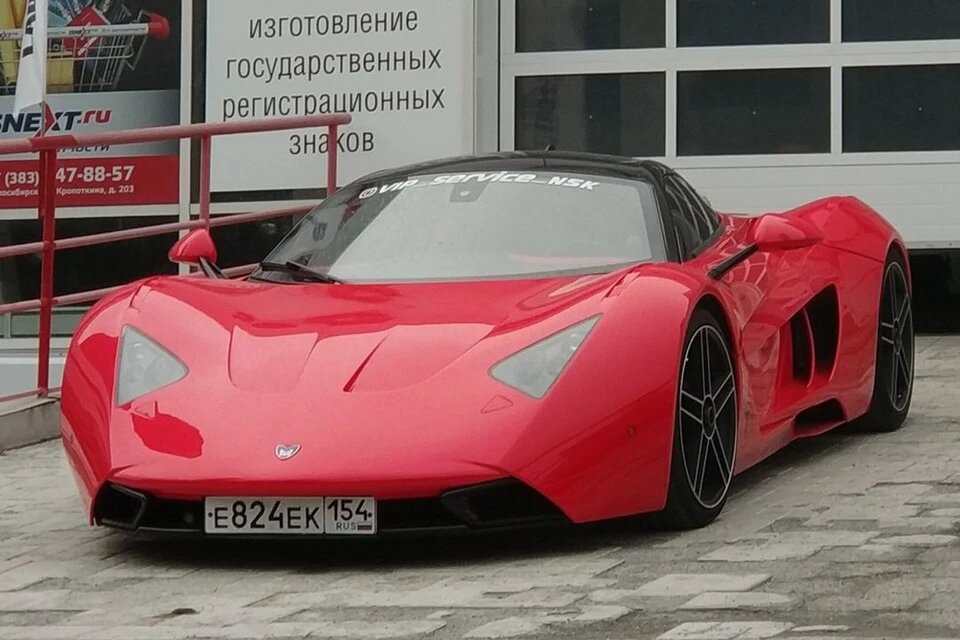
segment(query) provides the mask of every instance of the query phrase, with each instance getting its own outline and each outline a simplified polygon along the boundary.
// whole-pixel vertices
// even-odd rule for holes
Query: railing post
[[[209,134],[201,137],[201,148],[199,185],[200,195],[200,219],[209,231],[210,226],[211,190],[212,138]]]
[[[54,289],[54,269],[56,229],[55,227],[57,151],[54,147],[40,152],[39,190],[39,214],[42,224],[42,237],[43,247],[42,251],[39,324],[38,373],[37,384],[40,397],[48,397],[50,387],[49,381],[52,333],[52,316]]]
[[[327,197],[334,195],[337,189],[338,169],[338,136],[339,126],[334,124],[329,126],[328,131],[328,147],[327,188]]]

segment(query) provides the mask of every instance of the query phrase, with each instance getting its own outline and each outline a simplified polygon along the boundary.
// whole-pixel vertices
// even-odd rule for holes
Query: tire
[[[670,468],[668,497],[665,509],[652,519],[656,527],[674,530],[693,529],[708,525],[718,517],[726,502],[733,474],[738,422],[738,394],[733,355],[729,340],[720,322],[705,309],[698,309],[692,316],[685,338],[677,388],[673,449]],[[705,368],[710,375],[702,375]],[[708,358],[703,358],[705,347]]]
[[[885,265],[881,297],[879,306],[874,388],[870,406],[866,414],[850,424],[854,430],[866,433],[889,433],[898,430],[904,423],[911,405],[914,379],[915,340],[911,296],[906,263],[900,252],[895,249],[890,252]]]

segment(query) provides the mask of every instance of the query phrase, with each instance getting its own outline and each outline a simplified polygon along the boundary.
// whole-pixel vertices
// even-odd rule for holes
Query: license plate
[[[285,498],[259,498],[217,497],[205,499],[205,532],[209,534],[278,535],[371,535],[377,533],[375,498],[365,497]]]

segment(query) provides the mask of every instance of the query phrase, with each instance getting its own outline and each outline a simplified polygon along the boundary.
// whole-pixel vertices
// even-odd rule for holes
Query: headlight
[[[493,367],[490,373],[495,379],[535,398],[543,398],[565,368],[601,317],[596,316],[560,332],[513,355]]]
[[[187,367],[168,351],[132,327],[125,326],[122,333],[120,349],[118,375],[116,386],[116,404],[120,406],[146,394],[174,383],[185,377],[188,371]]]

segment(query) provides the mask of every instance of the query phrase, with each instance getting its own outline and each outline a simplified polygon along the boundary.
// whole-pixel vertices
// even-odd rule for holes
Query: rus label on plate
[[[311,498],[217,497],[205,499],[205,532],[209,534],[258,535],[369,535],[377,532],[376,499],[368,497],[341,497]]]

